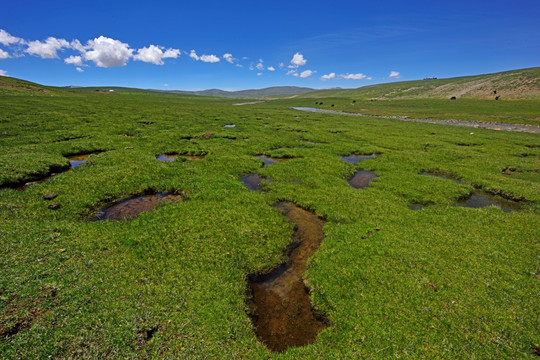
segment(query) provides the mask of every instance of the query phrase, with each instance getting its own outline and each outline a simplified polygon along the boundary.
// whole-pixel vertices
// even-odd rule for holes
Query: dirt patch
[[[368,187],[370,183],[373,179],[378,177],[378,175],[373,172],[365,170],[361,170],[363,171],[356,171],[352,178],[351,178],[346,181],[353,187],[357,189],[362,189]]]
[[[40,291],[39,296],[27,296],[23,298],[17,295],[12,297],[0,313],[0,338],[8,338],[31,328],[32,324],[44,315],[57,295],[56,289],[45,285]]]
[[[94,218],[94,221],[109,220],[132,219],[143,212],[153,210],[160,202],[178,202],[182,200],[182,195],[159,192],[157,193],[152,193],[135,197],[121,201],[108,207],[102,209],[97,212]]]
[[[296,226],[292,241],[286,252],[287,261],[279,266],[273,271],[265,275],[253,274],[248,276],[248,310],[255,327],[258,338],[271,350],[275,352],[281,352],[292,346],[303,346],[314,342],[319,331],[328,326],[329,322],[323,313],[314,309],[309,297],[309,290],[303,281],[302,276],[306,269],[308,260],[317,250],[324,238],[323,226],[325,222],[314,214],[301,208],[290,202],[283,202],[273,205]]]

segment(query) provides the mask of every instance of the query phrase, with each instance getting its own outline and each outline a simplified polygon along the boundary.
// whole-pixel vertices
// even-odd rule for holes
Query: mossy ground
[[[68,165],[65,155],[100,150],[83,165],[19,192],[9,188],[0,189],[0,353],[2,358],[243,358],[248,359],[285,358],[532,358],[531,345],[540,345],[540,281],[537,277],[540,249],[540,141],[537,135],[324,114],[300,113],[289,108],[308,100],[287,100],[235,107],[232,100],[153,94],[63,94],[52,96],[0,96],[0,183],[31,178],[35,173],[47,173],[51,165]],[[322,331],[314,344],[273,355],[255,336],[246,309],[246,274],[270,269],[281,261],[282,252],[291,240],[292,225],[270,204],[287,199],[326,218],[324,242],[310,261],[305,280],[310,284],[313,303],[327,314],[332,325]],[[91,222],[93,212],[108,200],[126,198],[146,190],[184,192],[183,202],[164,203],[132,220]],[[472,191],[475,186],[513,198],[527,199],[522,212],[507,214],[496,208],[468,209],[451,205]],[[273,180],[263,193],[249,192],[238,178],[253,171]],[[352,189],[345,180],[359,169],[375,171],[378,176],[367,189]],[[156,155],[166,153],[207,154],[203,161],[156,162]],[[375,153],[379,156],[353,164],[338,159],[339,155]],[[427,170],[447,172],[460,179],[461,184],[441,178],[417,175]],[[264,168],[257,154],[293,158]],[[60,210],[49,210],[43,194],[57,193]],[[429,204],[420,211],[408,209],[411,203]],[[522,172],[502,173],[509,166]]]

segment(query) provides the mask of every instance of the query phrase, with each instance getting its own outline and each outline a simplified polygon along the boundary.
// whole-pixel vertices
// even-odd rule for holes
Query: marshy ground
[[[284,359],[293,358],[532,358],[540,343],[540,282],[538,278],[540,246],[540,141],[538,135],[335,114],[299,112],[292,106],[313,106],[314,99],[288,99],[233,107],[238,100],[142,93],[65,93],[50,96],[5,95],[0,97],[0,270],[0,353],[3,358],[206,358]],[[304,212],[319,221],[319,248],[302,260],[301,287],[305,297],[291,302],[315,320],[309,341],[293,342],[273,353],[258,331],[251,302],[254,289],[248,282],[293,261],[290,249],[303,226],[286,215],[290,211]],[[436,100],[426,100],[430,111],[441,116],[469,113],[479,120],[492,121],[505,113],[509,122],[516,122],[520,111],[532,116],[517,105],[522,100],[490,102],[468,100],[454,114]],[[153,199],[146,211],[114,220],[93,221],[100,211],[146,195]],[[496,206],[473,208],[453,205],[471,198],[475,191],[519,204],[519,209],[506,213]],[[356,101],[354,107],[392,114],[411,104],[420,113],[423,104],[390,100],[386,104]],[[356,174],[377,174],[367,187],[357,189],[347,182]],[[341,111],[353,106],[350,99],[324,99]],[[67,156],[92,153],[84,163],[74,167]],[[44,180],[17,191],[13,188],[38,179]],[[523,100],[525,110],[538,102]]]

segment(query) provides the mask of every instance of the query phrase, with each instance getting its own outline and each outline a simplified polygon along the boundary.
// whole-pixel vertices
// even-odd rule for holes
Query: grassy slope
[[[469,98],[492,99],[497,95],[493,93],[495,89],[502,99],[540,99],[540,67],[537,67],[490,74],[442,79],[395,82],[362,87],[355,89],[348,89],[326,90],[305,94],[301,97],[312,98],[345,97],[356,99],[397,99],[440,98],[449,98],[453,96]]]
[[[474,130],[435,125],[294,112],[290,100],[240,107],[230,105],[235,101],[170,95],[126,94],[91,94],[48,97],[1,96],[0,182],[47,170],[49,164],[66,164],[65,154],[99,149],[107,151],[91,157],[88,163],[21,192],[0,189],[0,327],[22,324],[17,335],[0,338],[0,354],[5,358],[123,358],[166,357],[189,358],[420,358],[532,358],[530,344],[538,344],[540,282],[537,278],[540,231],[540,177],[538,170],[540,143],[537,135]],[[273,355],[256,339],[245,311],[245,274],[275,266],[290,238],[292,227],[270,204],[286,198],[327,218],[326,238],[306,274],[315,304],[327,313],[332,325],[321,333],[315,344]],[[126,197],[151,187],[160,190],[183,190],[187,200],[176,204],[164,204],[132,221],[87,222],[88,216],[105,199]],[[495,208],[473,209],[453,207],[452,202],[472,191],[472,184],[535,201],[521,213],[506,214]],[[246,191],[238,176],[256,171],[273,179],[264,194]],[[167,151],[209,153],[204,161],[157,163],[154,155]],[[380,176],[365,190],[353,190],[345,180],[358,168],[373,170]],[[382,154],[357,166],[340,161],[336,156],[353,152]],[[449,170],[465,185],[417,174],[427,169]],[[253,155],[263,153],[276,156],[293,156],[298,158],[266,168]],[[41,195],[56,192],[62,209],[50,211]],[[433,204],[418,212],[408,209],[410,203]],[[508,177],[500,172],[508,166],[522,170]],[[159,327],[151,340],[145,340],[145,330]],[[216,137],[204,140],[198,136],[212,131]],[[323,144],[303,143],[302,138]],[[237,128],[222,128],[233,122]]]

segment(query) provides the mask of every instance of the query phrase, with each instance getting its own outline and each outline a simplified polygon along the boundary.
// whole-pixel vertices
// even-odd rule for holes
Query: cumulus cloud
[[[82,68],[78,67],[76,67],[76,70],[81,73],[81,72],[85,72],[84,71]]]
[[[31,55],[39,56],[45,59],[51,59],[58,58],[57,51],[66,48],[70,48],[70,43],[64,39],[58,39],[53,37],[49,37],[43,42],[38,40],[34,41],[31,41],[27,43],[28,46],[25,52]]]
[[[8,76],[7,73],[7,71],[0,69],[0,76]]]
[[[63,60],[67,64],[71,64],[77,66],[84,66],[81,56],[71,56]]]
[[[275,68],[272,66],[270,66],[266,69],[270,71],[275,71]]]
[[[84,49],[89,49],[83,54],[84,60],[92,61],[99,67],[106,67],[104,68],[126,65],[128,61],[132,56],[134,49],[130,49],[128,44],[122,42],[111,38],[101,36],[93,40],[89,40]]]
[[[264,67],[262,59],[260,59],[258,64],[254,67],[257,67],[255,68],[261,71],[264,70]]]
[[[330,79],[334,79],[336,76],[337,75],[333,72],[328,74],[327,74],[320,77],[320,80],[325,81]]]
[[[263,74],[260,72],[256,74],[258,75],[256,76],[261,76]]]
[[[177,58],[180,54],[180,50],[176,49],[169,49],[164,52],[162,47],[157,46],[153,45],[148,46],[150,47],[144,47],[138,50],[136,55],[132,56],[134,60],[142,61],[148,63],[152,63],[156,65],[164,65],[163,58]]]
[[[353,74],[347,74],[349,73],[340,75],[340,78],[345,79],[354,80],[358,80],[366,78],[366,75],[365,75],[361,73]]]
[[[10,58],[10,57],[9,53],[1,49],[0,50],[0,59],[5,59]]]
[[[301,53],[297,52],[298,53],[295,53],[291,61],[290,60],[291,65],[289,66],[296,68],[297,68],[306,64],[307,62],[307,61],[303,56]]]
[[[245,67],[241,64],[234,64],[238,67],[241,68]]]
[[[0,29],[0,44],[2,44],[8,46],[12,44],[20,43],[24,43],[24,40],[20,38],[10,35],[9,33],[2,29]]]
[[[233,54],[227,53],[223,55],[223,59],[228,62],[232,64],[233,64],[236,59],[231,55]]]
[[[189,53],[190,58],[191,58],[198,61],[199,60],[199,56],[196,54],[195,50],[191,50],[190,55]]]
[[[400,77],[400,73],[396,71],[391,71],[389,75],[389,78],[398,78]]]
[[[314,73],[312,70],[306,70],[302,72],[301,72],[299,76],[302,78],[306,78],[310,76]]]
[[[209,63],[215,63],[220,62],[220,58],[212,54],[213,55],[201,55],[200,57],[200,61],[201,61]]]
[[[295,70],[291,70],[293,69],[289,70],[286,74],[287,75],[294,75],[298,76],[297,71]]]

